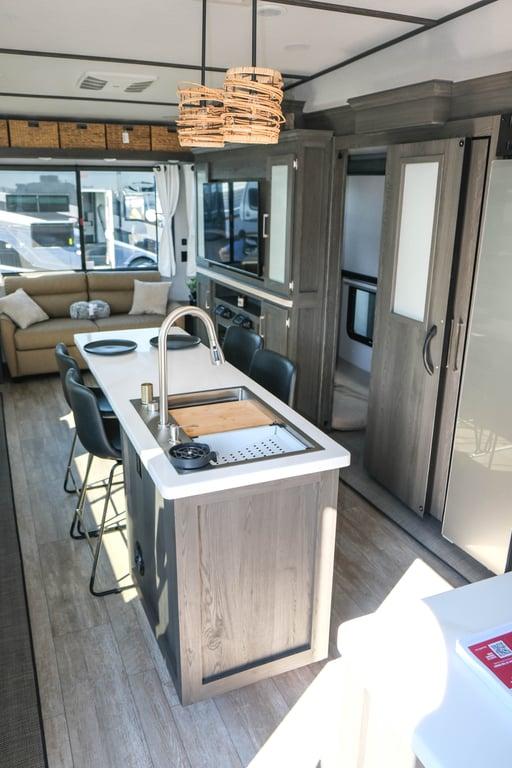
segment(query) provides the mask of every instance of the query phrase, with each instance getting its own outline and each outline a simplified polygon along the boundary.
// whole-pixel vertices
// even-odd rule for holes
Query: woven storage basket
[[[28,121],[24,120],[9,120],[10,145],[13,147],[40,148],[59,148],[59,141],[58,124],[55,122],[32,120]]]
[[[9,146],[9,136],[7,126],[7,120],[0,120],[0,147],[5,147]]]
[[[281,107],[283,96],[283,82],[281,74],[276,70],[258,67],[242,67],[229,69],[226,73],[224,85],[224,137],[227,142],[240,143],[272,144],[278,142],[281,126],[285,121]]]
[[[151,149],[154,151],[181,151],[181,147],[179,143],[178,136],[176,129],[169,126],[159,126],[151,125]]]
[[[106,149],[106,144],[105,125],[98,123],[68,122],[60,122],[59,126],[60,144],[61,148]]]
[[[179,103],[179,117],[177,121],[179,143],[183,147],[224,147],[223,130],[224,111],[223,106],[223,90],[192,83],[183,83],[178,87]]]
[[[150,129],[149,125],[107,124],[106,128],[107,146],[108,150],[116,150],[149,151],[151,148]],[[127,144],[123,142],[123,134],[127,135],[129,140]]]

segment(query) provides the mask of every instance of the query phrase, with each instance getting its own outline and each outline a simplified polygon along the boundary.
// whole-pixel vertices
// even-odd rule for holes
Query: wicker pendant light
[[[252,0],[252,66],[232,68],[227,71],[224,84],[224,137],[226,142],[237,143],[271,144],[278,143],[281,125],[285,122],[281,107],[283,96],[283,80],[279,71],[256,66],[257,50],[257,0]]]
[[[206,40],[207,0],[203,0],[202,9],[202,47],[201,84],[189,83],[183,83],[178,87],[179,107],[179,114],[177,122],[177,129],[179,142],[182,147],[224,147],[223,131],[224,123],[223,90],[205,86],[206,72]]]
[[[278,143],[281,125],[285,122],[281,107],[283,96],[283,82],[281,74],[276,70],[252,66],[228,69],[224,85],[224,137],[226,142],[237,143],[271,144]]]

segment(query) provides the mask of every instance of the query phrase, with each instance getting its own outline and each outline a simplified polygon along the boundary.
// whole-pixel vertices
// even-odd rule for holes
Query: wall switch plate
[[[237,299],[237,306],[241,308],[243,308],[245,305],[245,298],[242,296],[238,296]]]
[[[122,143],[125,144],[129,144],[130,142],[129,132],[125,130],[126,131],[122,131]]]

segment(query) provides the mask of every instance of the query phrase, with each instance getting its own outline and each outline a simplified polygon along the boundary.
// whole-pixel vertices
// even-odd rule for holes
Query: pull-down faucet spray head
[[[168,404],[167,400],[168,390],[167,361],[167,338],[170,328],[182,317],[186,315],[197,317],[204,323],[207,333],[209,342],[211,361],[213,365],[219,365],[225,362],[224,354],[219,344],[214,325],[208,314],[200,308],[192,306],[183,306],[171,311],[163,322],[159,333],[158,348],[159,383],[159,425],[161,429],[169,428]]]

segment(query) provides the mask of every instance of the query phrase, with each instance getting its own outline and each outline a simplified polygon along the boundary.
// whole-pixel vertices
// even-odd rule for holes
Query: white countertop
[[[422,599],[417,598],[395,599],[391,596],[374,614],[342,624],[339,630],[338,647],[342,657],[379,711],[385,713],[386,722],[408,743],[425,768],[504,768],[512,765],[512,710],[456,653],[456,640],[512,621],[512,572]],[[413,573],[409,584],[415,580]]]
[[[158,328],[145,329],[81,334],[74,335],[76,344],[101,388],[108,398],[121,425],[163,497],[169,499],[175,499],[341,468],[350,464],[350,453],[229,363],[218,366],[211,365],[209,350],[203,345],[181,350],[168,351],[168,394],[174,394],[245,385],[270,406],[320,446],[321,450],[250,463],[245,463],[186,474],[178,474],[138,414],[130,401],[139,397],[142,382],[153,382],[154,396],[158,397],[158,351],[149,344],[149,339],[158,334]],[[137,342],[137,350],[126,355],[106,357],[84,353],[84,344],[102,338],[126,338]]]

